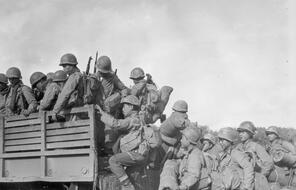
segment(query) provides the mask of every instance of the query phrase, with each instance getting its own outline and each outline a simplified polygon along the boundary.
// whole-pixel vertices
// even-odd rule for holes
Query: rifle
[[[94,74],[96,74],[96,67],[98,59],[98,50],[96,53],[95,59],[94,70]]]
[[[86,72],[85,72],[87,76],[89,74],[90,66],[92,58],[90,55],[86,69]]]

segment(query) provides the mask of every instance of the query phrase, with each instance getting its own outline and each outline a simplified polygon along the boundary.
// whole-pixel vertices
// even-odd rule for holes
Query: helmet
[[[201,136],[201,132],[200,128],[196,127],[189,127],[185,128],[182,132],[182,134],[188,139],[190,143],[195,144],[195,145],[199,143],[198,142]]]
[[[53,77],[53,81],[56,82],[66,81],[67,79],[67,75],[63,70],[59,70],[55,72]]]
[[[238,139],[238,135],[237,131],[231,128],[228,127],[226,128],[219,129],[221,130],[218,132],[218,137],[222,139],[225,139],[233,143],[237,141]]]
[[[76,58],[75,55],[74,55],[70,53],[66,54],[65,54],[61,57],[60,62],[59,66],[60,64],[60,66],[67,65],[77,65],[78,63]]]
[[[188,105],[186,101],[182,100],[179,100],[175,102],[172,108],[174,111],[185,112],[189,111],[188,110]]]
[[[145,74],[143,69],[139,67],[137,67],[133,69],[130,74],[130,79],[141,79],[145,77]]]
[[[217,140],[216,136],[210,133],[206,133],[208,134],[205,134],[203,138],[201,138],[201,142],[205,141],[206,140],[210,141],[213,145],[214,144],[218,141]]]
[[[48,74],[46,75],[48,80],[53,80],[54,74],[53,72],[48,72],[50,73],[46,73]]]
[[[100,58],[99,56],[98,62],[96,66],[99,72],[104,73],[108,73],[112,72],[112,67],[110,58],[107,56],[101,56]]]
[[[121,103],[126,103],[136,106],[140,106],[140,104],[139,100],[136,96],[132,95],[129,95],[125,97],[121,100]]]
[[[0,82],[3,83],[8,84],[8,79],[6,75],[2,73],[0,73]]]
[[[267,128],[266,131],[265,131],[267,135],[271,133],[276,134],[278,137],[279,135],[277,128],[275,126],[271,126]]]
[[[17,78],[21,79],[22,78],[20,70],[16,67],[12,67],[8,69],[6,73],[6,76],[9,78]]]
[[[244,123],[243,121],[237,129],[237,131],[246,131],[253,135],[255,135],[256,128],[255,128],[254,124],[250,121],[244,121]]]
[[[38,82],[42,79],[47,77],[46,76],[44,73],[40,72],[35,72],[31,75],[30,80],[30,82],[33,88]]]

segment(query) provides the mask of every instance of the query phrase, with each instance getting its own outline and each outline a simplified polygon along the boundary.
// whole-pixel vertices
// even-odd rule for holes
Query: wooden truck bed
[[[84,113],[88,115],[88,118],[81,120],[50,123],[49,119],[52,114],[51,112],[42,112],[33,114],[28,117],[20,116],[15,116],[7,118],[0,116],[0,182],[24,182],[37,181],[58,182],[62,181],[73,182],[91,182],[95,181],[97,172],[95,133],[95,107],[91,105],[86,107],[76,108],[63,114],[79,114]]]

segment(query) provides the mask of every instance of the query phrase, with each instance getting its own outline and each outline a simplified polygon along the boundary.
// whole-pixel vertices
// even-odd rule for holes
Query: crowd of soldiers
[[[95,104],[98,111],[98,124],[103,125],[104,133],[99,137],[103,140],[99,146],[102,151],[101,155],[108,155],[110,168],[120,181],[123,190],[128,189],[135,189],[135,185],[131,181],[127,173],[127,168],[143,166],[161,170],[159,190],[169,189],[173,190],[200,189],[225,190],[252,190],[277,189],[270,184],[279,183],[283,186],[295,186],[293,181],[296,158],[296,148],[289,142],[281,139],[276,127],[272,126],[265,131],[271,145],[265,147],[253,140],[256,130],[255,125],[249,121],[242,122],[237,129],[231,128],[222,128],[217,135],[210,133],[203,135],[201,129],[196,122],[191,122],[187,114],[189,105],[183,100],[176,101],[173,106],[171,115],[167,118],[162,114],[168,101],[172,88],[166,86],[158,89],[151,76],[138,67],[132,70],[130,76],[134,84],[130,89],[124,85],[113,70],[110,58],[106,56],[100,56],[95,65],[97,72],[91,75],[87,75],[78,69],[76,57],[72,54],[64,54],[59,61],[63,69],[46,75],[41,72],[34,72],[30,78],[31,88],[23,84],[21,72],[17,67],[10,67],[5,74],[0,72],[0,115],[4,116],[21,115],[28,116],[32,113],[40,111],[53,111],[52,121],[78,120],[84,117],[78,115],[74,118],[65,118],[60,112],[64,109],[83,106],[87,104]],[[152,125],[160,118],[161,122],[159,127]],[[282,172],[289,170],[289,176]]]

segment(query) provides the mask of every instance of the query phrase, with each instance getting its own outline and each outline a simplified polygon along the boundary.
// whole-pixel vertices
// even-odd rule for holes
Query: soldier
[[[138,114],[139,106],[139,102],[138,98],[132,95],[130,95],[124,98],[123,98],[121,102],[123,106],[122,110],[124,115],[124,119],[116,119],[112,116],[100,109],[101,117],[101,121],[112,128],[117,130],[124,131],[126,134],[119,139],[119,151],[114,151],[116,152],[109,160],[110,167],[112,172],[116,175],[121,183],[123,190],[131,190],[135,188],[130,181],[125,171],[124,167],[130,167],[141,166],[146,162],[148,154],[148,148],[144,142],[142,136],[141,132],[141,128],[142,122]]]
[[[120,101],[124,97],[128,94],[128,89],[120,80],[116,74],[116,72],[113,72],[110,58],[107,56],[101,56],[98,60],[96,67],[98,71],[99,77],[100,78],[102,78],[101,82],[103,90],[104,109],[105,111],[113,116],[118,119],[121,119],[122,117]],[[105,137],[105,153],[108,154],[112,153],[112,147],[119,135],[117,130],[114,130],[109,127],[111,126],[106,125],[104,129]]]
[[[156,86],[152,80],[151,77],[146,80],[143,78],[145,78],[145,74],[142,68],[138,67],[137,67],[132,70],[130,75],[130,79],[132,79],[134,83],[134,85],[131,89],[131,94],[136,96],[139,98],[140,102],[141,113],[140,114],[143,118],[147,124],[155,122],[153,120],[153,115],[157,108],[157,103],[159,99],[159,95],[157,91],[157,87]]]
[[[254,189],[254,177],[255,179],[254,170],[252,164],[249,160],[248,156],[242,152],[234,148],[235,143],[238,137],[237,131],[231,128],[222,128],[218,134],[219,141],[222,147],[223,151],[219,157],[219,161],[217,169],[210,174],[213,180],[212,185],[212,190],[218,190],[222,189],[233,190],[237,189],[252,190]]]
[[[2,114],[2,116],[6,114],[5,104],[6,102],[7,96],[9,92],[8,79],[5,74],[1,73],[0,74],[0,117]]]
[[[44,93],[48,84],[48,82],[47,78],[45,74],[41,72],[34,72],[31,76],[30,78],[30,82],[37,102],[40,102],[44,95]]]
[[[62,90],[65,83],[67,79],[67,75],[63,70],[59,70],[54,73],[52,84],[51,82],[46,89],[43,99],[41,100],[39,110],[52,110],[57,100],[58,96]]]
[[[255,166],[255,171],[264,175],[264,176],[268,177],[270,173],[274,167],[273,161],[270,155],[268,154],[263,146],[253,141],[253,137],[255,134],[256,129],[253,123],[249,121],[243,121],[237,129],[237,132],[238,130],[241,141],[241,142],[237,147],[240,151],[245,152],[249,155],[253,163],[254,168]]]
[[[35,112],[37,108],[37,102],[34,96],[32,89],[22,83],[21,78],[21,73],[19,69],[15,67],[12,67],[7,70],[6,75],[8,78],[10,82],[10,88],[6,103],[6,110],[8,115],[12,115],[17,114],[17,115],[22,114],[26,116],[27,116],[31,113]]]
[[[162,163],[163,164],[164,163],[166,159],[171,159],[174,154],[174,153],[180,140],[182,136],[181,131],[190,125],[190,121],[187,114],[188,108],[188,103],[183,100],[179,100],[174,103],[174,104],[172,108],[173,110],[172,114],[161,124],[160,129],[160,134],[163,142],[160,151],[160,158],[162,158],[161,164]]]
[[[292,143],[289,142],[285,140],[281,139],[278,131],[276,127],[275,126],[271,126],[266,129],[266,134],[271,144],[270,151],[269,149],[270,154],[274,153],[272,152],[278,150],[282,150],[288,153],[295,154],[296,154],[296,152],[295,148]]]
[[[60,64],[59,65],[63,67],[64,72],[69,76],[54,106],[53,111],[55,114],[56,117],[62,109],[82,106],[84,101],[83,100],[84,90],[82,78],[82,74],[78,68],[77,65],[78,63],[76,58],[75,55],[69,53],[63,55],[60,60]],[[54,117],[54,121],[58,118]]]
[[[203,146],[202,151],[203,151],[207,167],[209,171],[209,172],[217,166],[218,158],[219,158],[219,154],[223,151],[221,146],[218,142],[218,141],[217,137],[213,134],[211,133],[207,133],[201,138],[201,142]]]
[[[193,190],[198,189],[198,185],[202,174],[202,169],[206,167],[202,151],[197,147],[197,145],[201,135],[199,128],[193,127],[188,127],[182,131],[181,147],[183,155],[180,159],[167,160],[160,176],[160,183],[159,190],[171,189],[172,190]]]
[[[103,56],[99,57],[98,62],[96,66],[100,76],[102,77],[102,85],[104,93],[103,92],[107,111],[116,117],[117,117],[116,113],[118,106],[119,103],[120,105],[120,101],[121,97],[123,97],[127,95],[126,91],[127,87],[122,83],[116,74],[116,72],[113,72],[110,58],[107,56]]]

